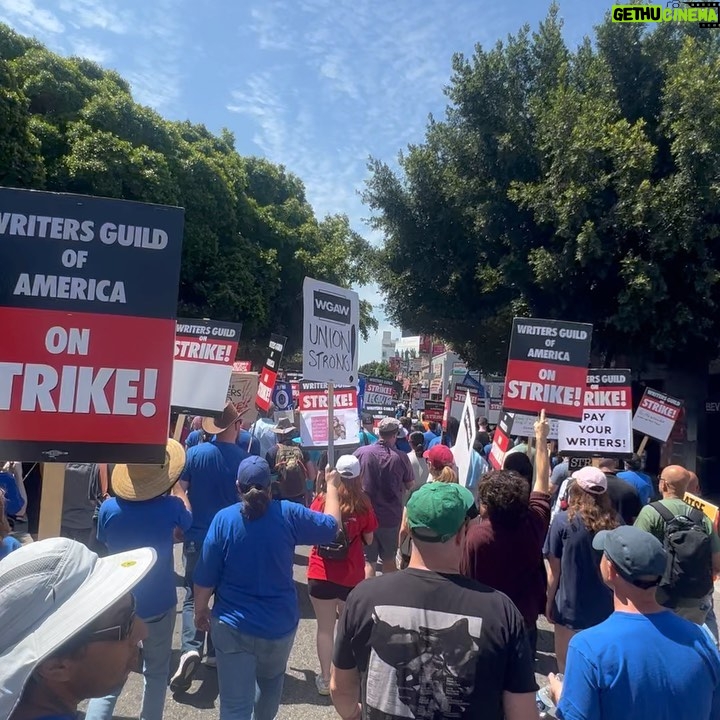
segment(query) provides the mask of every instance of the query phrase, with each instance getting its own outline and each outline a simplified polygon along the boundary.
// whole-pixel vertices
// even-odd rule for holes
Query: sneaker
[[[200,662],[200,654],[196,651],[188,651],[181,656],[178,667],[170,682],[170,688],[172,692],[185,692],[190,688],[194,674]]]
[[[315,679],[316,687],[319,695],[324,696],[330,696],[329,682],[324,679],[321,675],[317,675]]]
[[[212,668],[216,668],[217,666],[217,661],[216,656],[207,656],[205,659],[205,665],[208,667]]]

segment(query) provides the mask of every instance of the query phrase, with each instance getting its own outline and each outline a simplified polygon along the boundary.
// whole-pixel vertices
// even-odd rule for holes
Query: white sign
[[[633,429],[638,432],[666,443],[680,414],[683,402],[651,388],[646,388],[645,392],[637,409],[632,422]]]
[[[255,406],[255,400],[259,384],[259,373],[239,373],[233,372],[232,374],[229,388],[227,392],[227,399],[233,402],[243,421],[243,426],[246,428],[256,421],[257,413]]]
[[[538,416],[527,415],[523,415],[516,413],[512,414],[513,419],[511,432],[512,436],[519,437],[525,439],[530,437],[535,438],[534,423],[538,420]],[[548,417],[550,427],[548,439],[553,440],[558,439],[558,432],[559,420]]]
[[[588,385],[584,393],[583,406],[583,416],[580,422],[560,421],[558,429],[558,449],[560,453],[566,452],[574,456],[633,455],[631,370],[605,369],[589,369],[588,374]]]
[[[475,441],[477,429],[474,408],[470,392],[466,390],[466,396],[464,406],[460,418],[460,425],[456,442],[452,449],[453,454],[458,470],[458,477],[460,485],[467,486],[470,479],[470,472],[472,461],[473,445]]]
[[[303,376],[305,380],[326,383],[331,382],[340,385],[354,385],[358,380],[359,298],[355,292],[306,277],[303,286],[304,308],[303,359]]]
[[[176,411],[186,414],[209,416],[221,412],[224,408],[242,325],[206,320],[193,320],[177,319],[171,395],[171,405]]]
[[[322,383],[315,383],[304,380],[300,382],[299,407],[301,440],[303,447],[328,447],[328,388]],[[337,387],[334,391],[333,431],[334,445],[337,447],[359,445],[359,424],[357,400],[357,389],[353,387]]]

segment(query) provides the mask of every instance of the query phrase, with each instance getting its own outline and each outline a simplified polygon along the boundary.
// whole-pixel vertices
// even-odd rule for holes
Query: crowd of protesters
[[[520,720],[537,717],[535,666],[540,614],[553,625],[558,675],[550,674],[549,693],[560,719],[586,720],[634,717],[658,720],[714,720],[720,717],[720,657],[712,597],[714,576],[720,572],[720,538],[709,519],[683,501],[686,491],[701,492],[696,476],[678,465],[662,469],[656,487],[636,456],[625,461],[622,470],[612,457],[572,472],[567,460],[547,453],[549,425],[542,414],[534,426],[534,448],[519,440],[498,471],[488,469],[492,436],[486,419],[480,419],[467,473],[461,475],[453,449],[460,425],[452,417],[445,428],[401,414],[378,422],[363,416],[360,447],[329,465],[327,455],[301,447],[293,423],[267,413],[247,429],[231,402],[218,418],[194,418],[183,444],[168,439],[164,465],[67,465],[61,538],[25,544],[21,524],[30,504],[18,463],[5,463],[0,478],[0,715],[15,720],[75,720],[78,703],[89,698],[88,720],[109,720],[130,672],[141,671],[145,679],[141,720],[162,720],[169,681],[171,692],[186,693],[201,662],[217,668],[220,720],[273,720],[281,702],[286,668],[300,618],[293,569],[296,545],[309,545],[307,588],[317,621],[317,693],[329,696],[343,720],[454,717]],[[177,609],[173,547],[182,542],[185,593],[181,616],[181,658],[169,679],[173,630]]]

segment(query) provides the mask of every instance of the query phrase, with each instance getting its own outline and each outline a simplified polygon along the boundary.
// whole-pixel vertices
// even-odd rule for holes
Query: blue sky
[[[264,156],[287,167],[305,182],[308,198],[318,214],[345,212],[355,228],[375,243],[380,241],[362,221],[368,214],[357,193],[363,186],[369,154],[393,164],[401,148],[422,140],[428,113],[441,117],[446,105],[443,89],[450,76],[453,52],[471,54],[476,43],[488,47],[528,22],[534,29],[547,12],[549,0],[521,0],[514,2],[475,0],[219,0],[0,0],[0,19],[22,33],[32,35],[60,54],[82,55],[119,71],[132,85],[135,99],[160,111],[165,117],[203,123],[214,132],[226,126],[235,133],[239,153]],[[611,3],[565,0],[560,3],[567,42],[574,45],[599,22]],[[377,307],[380,330],[360,352],[361,362],[379,358],[381,332],[392,328]],[[361,288],[361,296],[377,302],[375,288]]]

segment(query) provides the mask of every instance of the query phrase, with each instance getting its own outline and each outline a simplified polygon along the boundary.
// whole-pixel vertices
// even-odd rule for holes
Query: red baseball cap
[[[439,470],[447,466],[451,466],[455,464],[453,453],[446,445],[438,444],[426,451],[423,456],[434,467]]]

